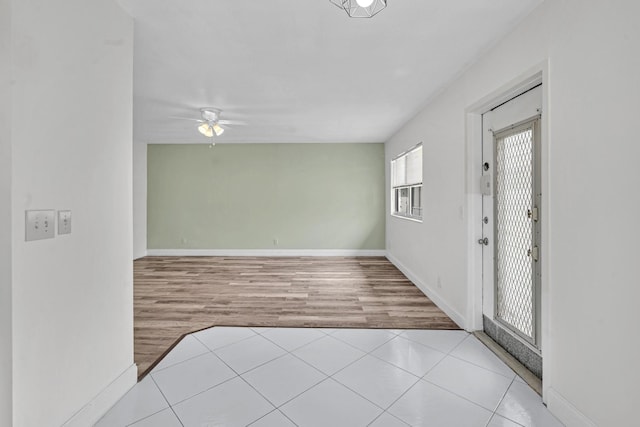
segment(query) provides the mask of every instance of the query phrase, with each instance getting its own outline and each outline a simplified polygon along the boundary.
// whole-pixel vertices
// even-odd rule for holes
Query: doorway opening
[[[542,225],[541,206],[542,201],[540,140],[541,130],[542,86],[539,84],[488,110],[482,116],[482,164],[481,173],[482,236],[479,242],[482,248],[482,324],[484,332],[538,377],[542,380],[541,323],[541,229]]]

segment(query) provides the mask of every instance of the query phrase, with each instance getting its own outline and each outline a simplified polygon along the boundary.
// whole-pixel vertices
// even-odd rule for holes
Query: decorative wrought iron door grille
[[[495,197],[494,201],[495,217],[495,317],[531,343],[535,342],[536,334],[535,314],[536,310],[535,273],[534,258],[538,257],[535,243],[534,206],[534,164],[535,160],[534,143],[534,122],[529,123],[495,134]]]

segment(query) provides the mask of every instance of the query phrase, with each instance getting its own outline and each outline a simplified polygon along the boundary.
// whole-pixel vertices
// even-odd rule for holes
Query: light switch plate
[[[58,212],[58,234],[60,235],[67,234],[71,234],[71,210],[63,210]]]
[[[55,214],[55,210],[29,210],[25,212],[25,224],[26,228],[25,235],[25,240],[28,241],[55,238],[55,225],[54,220]]]

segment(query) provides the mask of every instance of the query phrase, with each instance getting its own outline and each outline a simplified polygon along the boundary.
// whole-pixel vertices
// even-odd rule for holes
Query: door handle
[[[485,237],[478,240],[478,244],[482,245],[486,245],[485,246],[489,244],[489,239],[486,237]]]

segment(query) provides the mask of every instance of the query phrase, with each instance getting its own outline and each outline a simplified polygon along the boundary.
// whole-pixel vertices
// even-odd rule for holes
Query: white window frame
[[[420,157],[420,168],[419,179],[413,179],[406,183],[408,173],[405,168],[403,181],[399,183],[396,182],[396,170],[395,172],[396,162],[400,159],[405,158],[405,163],[407,157],[416,150],[422,150],[422,143],[419,143],[392,159],[390,163],[391,188],[390,203],[391,215],[395,217],[420,222],[422,222],[422,217],[423,207],[422,202],[424,198],[422,192],[422,178],[423,174],[422,165],[422,157]],[[400,194],[406,189],[407,193],[407,206],[405,210],[399,210]],[[419,201],[417,207],[414,207],[414,191],[420,191]],[[414,175],[416,171],[412,171]]]

